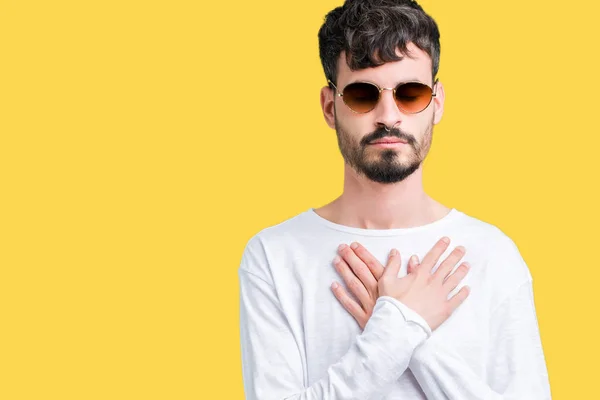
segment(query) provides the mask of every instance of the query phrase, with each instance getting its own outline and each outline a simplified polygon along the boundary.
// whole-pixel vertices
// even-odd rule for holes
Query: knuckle
[[[362,258],[366,256],[364,248],[359,244],[358,244],[356,249],[353,249],[354,253],[358,255],[358,256]]]
[[[347,296],[344,296],[342,302],[344,306],[347,310],[352,310],[352,303],[351,299]]]
[[[468,268],[463,265],[460,265],[452,275],[456,281],[462,280],[466,275],[468,271]]]
[[[425,274],[426,274],[425,280],[426,278],[426,283],[429,285],[436,282],[436,277],[430,273],[429,273],[426,271],[422,272]]]
[[[351,249],[350,247],[346,247],[340,251],[340,253],[344,259],[344,260],[348,260],[349,259],[349,255],[351,251]]]
[[[338,272],[343,281],[347,283],[348,279],[348,275],[346,270],[340,269]]]
[[[355,266],[354,270],[357,274],[357,276],[366,276],[367,271],[368,272],[365,265],[364,264],[360,264]]]
[[[369,258],[365,260],[366,265],[371,269],[374,269],[376,266],[376,264],[374,260]]]
[[[447,277],[445,281],[444,280],[444,285],[448,285],[451,287],[455,287],[458,281],[456,274],[452,274],[451,276]]]
[[[448,285],[451,287],[455,287],[456,285],[460,280],[461,279],[460,274],[454,273],[446,277],[446,278],[443,283],[445,287],[446,286]]]
[[[376,298],[377,296],[378,291],[377,288],[377,284],[375,283],[371,285],[370,284],[367,288],[366,286],[367,291],[372,298]]]
[[[454,297],[454,299],[457,304],[461,304],[466,298],[468,293],[467,292],[463,287],[458,291]]]
[[[343,269],[343,265],[341,261],[339,262],[334,264],[334,268],[337,270],[335,271],[342,272],[344,268]]]
[[[452,310],[450,306],[447,304],[446,303],[442,309],[442,313],[443,317],[448,318],[452,314]]]
[[[454,254],[457,255],[463,255],[465,252],[465,248],[462,246],[457,246],[453,251]]]
[[[444,249],[448,247],[450,243],[446,243],[443,238],[438,241],[437,246],[438,249]]]
[[[463,298],[467,298],[469,296],[470,292],[470,290],[468,286],[464,286],[461,290],[462,292],[462,296]]]

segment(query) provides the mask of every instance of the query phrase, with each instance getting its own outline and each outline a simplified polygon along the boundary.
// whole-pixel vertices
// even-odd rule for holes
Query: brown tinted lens
[[[347,106],[357,113],[364,113],[374,109],[379,97],[379,91],[377,87],[371,84],[362,82],[356,82],[348,85],[344,88],[343,95],[343,99]]]
[[[425,109],[429,104],[432,98],[432,91],[430,87],[424,84],[413,82],[409,82],[398,86],[396,90],[396,101],[399,108],[409,113],[416,113]]]

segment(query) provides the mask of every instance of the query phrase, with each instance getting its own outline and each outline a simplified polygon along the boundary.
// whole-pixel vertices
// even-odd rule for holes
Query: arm
[[[474,373],[465,361],[450,344],[440,343],[434,335],[416,349],[408,365],[428,399],[473,400],[542,400],[550,399],[550,388],[538,328],[533,298],[532,277],[514,242],[504,241],[500,256],[491,258],[494,262],[498,262],[491,270],[500,273],[494,279],[501,288],[513,287],[495,307],[491,316],[490,338],[487,365],[487,376],[483,379]],[[374,290],[369,283],[374,278],[378,280],[384,267],[360,244],[353,252],[347,251],[340,254],[345,258],[338,269],[347,283],[358,278],[366,286],[352,285],[370,292]],[[418,267],[418,260],[411,258],[406,268],[409,275]],[[368,308],[373,300],[368,296],[360,296],[364,308]],[[351,308],[345,307],[359,322],[362,316]],[[340,301],[343,296],[337,296]]]
[[[431,331],[411,320],[410,312],[406,317],[392,300],[383,296],[377,301],[371,318],[363,331],[355,340],[346,354],[338,361],[329,367],[325,376],[307,387],[304,362],[299,349],[304,345],[297,341],[282,310],[275,288],[264,271],[266,260],[263,250],[248,246],[244,253],[239,271],[240,293],[240,317],[242,370],[245,394],[247,400],[325,400],[368,399],[398,378],[406,370],[414,349],[430,335]]]
[[[551,398],[548,376],[539,333],[533,297],[532,281],[528,280],[498,306],[491,317],[492,322],[490,346],[487,367],[487,379],[483,379],[475,374],[450,345],[431,340],[418,347],[408,365],[429,399],[474,400],[546,400]]]

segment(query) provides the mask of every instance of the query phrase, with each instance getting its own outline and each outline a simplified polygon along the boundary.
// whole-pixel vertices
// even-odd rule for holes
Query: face
[[[331,88],[322,88],[321,101],[326,119],[332,128],[336,130],[340,151],[345,161],[356,173],[376,182],[389,184],[402,181],[418,169],[427,155],[431,146],[433,126],[442,118],[444,94],[440,82],[433,88],[436,95],[426,109],[416,114],[405,113],[397,107],[391,90],[382,91],[379,102],[373,110],[363,114],[356,114],[344,104],[343,97],[337,96]],[[431,62],[429,56],[411,43],[408,47],[412,58],[405,57],[400,61],[387,63],[381,66],[352,72],[348,67],[343,52],[338,63],[338,76],[336,85],[340,93],[347,84],[358,81],[372,82],[383,88],[393,88],[400,82],[417,81],[432,87]],[[393,144],[377,143],[387,139],[402,142]]]

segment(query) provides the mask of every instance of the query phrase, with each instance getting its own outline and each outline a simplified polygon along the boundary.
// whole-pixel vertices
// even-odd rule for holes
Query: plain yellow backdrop
[[[246,241],[259,230],[338,197],[342,187],[342,163],[334,133],[324,122],[319,105],[319,91],[325,82],[318,55],[317,33],[326,13],[342,1],[239,1],[229,2],[169,1],[1,1],[0,15],[0,399],[242,399],[237,268]],[[600,351],[597,343],[598,269],[598,122],[597,2],[441,0],[424,0],[420,3],[440,24],[442,48],[440,76],[447,92],[444,119],[434,130],[434,143],[425,165],[425,190],[440,202],[498,226],[516,242],[534,277],[535,300],[554,399],[590,399],[599,397],[595,373]]]

